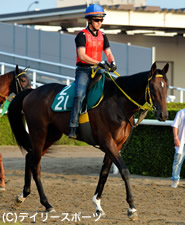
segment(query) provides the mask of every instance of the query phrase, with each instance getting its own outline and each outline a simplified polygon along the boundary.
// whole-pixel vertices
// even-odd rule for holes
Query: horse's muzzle
[[[157,116],[157,119],[160,121],[166,121],[168,118],[168,111],[164,112],[160,112]]]

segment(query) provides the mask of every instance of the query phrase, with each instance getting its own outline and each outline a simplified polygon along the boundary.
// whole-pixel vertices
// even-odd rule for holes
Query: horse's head
[[[26,70],[20,70],[17,64],[15,70],[16,87],[16,91],[17,93],[25,89],[31,88],[31,81],[26,74]]]
[[[168,73],[169,64],[167,63],[162,70],[158,69],[157,70],[156,63],[154,63],[151,68],[150,74],[148,80],[149,78],[149,85],[152,101],[157,114],[157,119],[160,121],[165,121],[168,117],[167,104],[166,104],[168,85],[168,81],[166,75],[167,71]]]

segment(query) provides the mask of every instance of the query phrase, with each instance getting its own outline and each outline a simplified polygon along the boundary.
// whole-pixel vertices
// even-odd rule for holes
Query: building
[[[106,5],[118,5],[123,4],[127,5],[130,4],[136,7],[143,6],[147,5],[146,4],[146,0],[77,0],[79,1],[73,0],[57,0],[57,7],[69,7],[74,6],[87,4],[86,5],[94,4],[97,3],[95,4]]]
[[[154,47],[155,51],[154,60],[158,62],[158,67],[162,67],[167,61],[170,65],[170,69],[168,73],[169,83],[172,86],[185,88],[184,64],[185,54],[185,36],[184,38],[185,30],[185,8],[181,9],[162,9],[157,6],[143,6],[137,7],[133,4],[121,4],[119,5],[104,5],[105,10],[107,15],[106,16],[103,23],[103,31],[107,33],[110,41],[151,48]],[[41,30],[46,26],[55,26],[58,32],[70,33],[74,35],[86,25],[86,21],[84,18],[84,14],[87,4],[81,5],[44,10],[18,13],[0,15],[0,22],[7,23],[13,23],[35,27],[39,25]],[[180,94],[175,90],[170,93],[175,95],[178,102]],[[139,60],[140,55],[136,55],[135,59],[135,63],[137,63],[137,56]]]

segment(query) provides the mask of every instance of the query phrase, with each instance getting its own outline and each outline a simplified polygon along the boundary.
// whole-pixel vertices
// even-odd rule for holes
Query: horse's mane
[[[128,94],[135,92],[135,94],[138,90],[138,89],[142,88],[146,87],[148,80],[148,78],[150,71],[144,71],[146,72],[142,72],[127,76],[121,76],[115,79],[116,83]],[[109,96],[115,94],[115,85],[111,79],[107,79],[109,80],[106,80],[106,83],[104,91],[106,96]],[[158,69],[157,69],[155,73],[156,74],[161,74],[163,75],[163,79],[164,78],[167,83],[168,81],[166,74],[163,74],[162,73],[162,70]]]
[[[133,91],[133,90],[135,91],[140,87],[147,84],[147,78],[149,74],[149,71],[145,71],[147,72],[143,72],[132,75],[126,76],[121,76],[115,79],[116,83],[126,92],[128,93]],[[106,82],[104,91],[106,96],[109,95],[109,96],[115,93],[115,85],[111,79],[107,79]]]
[[[140,86],[145,86],[147,84],[147,80],[149,73],[149,71],[145,71],[147,72],[141,72],[133,75],[127,76],[123,76],[116,79],[116,82],[121,85],[122,89],[123,87],[125,91],[131,91],[135,90]]]

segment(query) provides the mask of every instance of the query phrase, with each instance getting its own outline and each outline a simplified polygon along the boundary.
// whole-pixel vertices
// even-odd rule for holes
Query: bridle
[[[18,93],[20,89],[21,92],[22,90],[27,88],[29,85],[30,84],[26,84],[28,85],[23,88],[23,86],[21,84],[20,78],[21,80],[20,76],[27,73],[25,72],[28,70],[24,70],[24,71],[20,73],[15,75],[15,81],[16,89],[16,93]]]
[[[141,105],[134,100],[119,86],[110,74],[109,72],[108,74],[109,76],[119,90],[133,103],[138,106],[139,109],[146,110],[151,110],[149,111],[153,110],[155,111],[156,109],[152,101],[150,88],[149,83],[152,78],[153,77],[149,77],[148,79],[148,83],[145,90],[145,104],[143,105]],[[158,74],[154,77],[165,77],[161,74]]]
[[[16,74],[16,70],[14,73],[15,77],[15,81],[16,93],[14,94],[16,94],[23,90],[24,89],[28,88],[29,86],[29,84],[23,88],[23,86],[21,84],[20,78],[21,80],[20,76],[27,73],[25,72],[28,70],[28,66],[25,70],[24,68],[24,71],[18,74]],[[0,94],[0,97],[5,99],[5,100],[10,96],[4,95],[1,93]],[[13,96],[12,97],[13,99]]]

